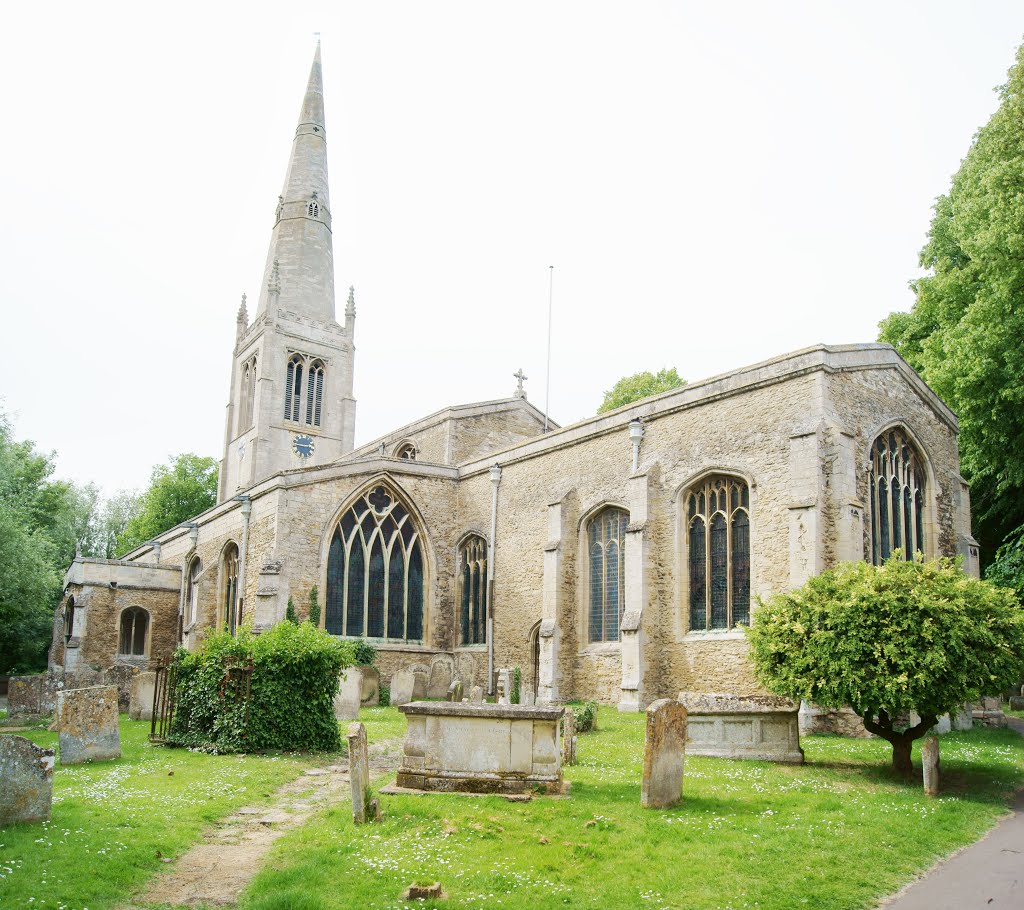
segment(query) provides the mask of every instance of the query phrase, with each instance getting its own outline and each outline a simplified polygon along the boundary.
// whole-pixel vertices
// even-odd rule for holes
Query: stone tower
[[[355,405],[353,394],[354,323],[355,317],[354,294],[350,288],[343,326],[336,321],[333,253],[320,47],[318,42],[301,110],[282,192],[278,199],[257,310],[250,325],[245,295],[239,308],[226,421],[224,455],[220,466],[219,501],[223,501],[279,471],[328,463],[353,450]]]

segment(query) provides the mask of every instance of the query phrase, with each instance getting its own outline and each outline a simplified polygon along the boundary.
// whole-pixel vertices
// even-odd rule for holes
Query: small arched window
[[[589,641],[594,642],[609,642],[619,640],[619,629],[625,601],[624,595],[625,581],[625,536],[629,521],[628,512],[615,507],[609,507],[602,510],[590,520],[587,532],[589,567]]]
[[[459,550],[459,586],[461,639],[463,644],[480,644],[486,641],[487,600],[487,545],[481,536],[473,535],[465,541]]]
[[[239,420],[238,432],[242,432],[252,426],[253,419],[253,411],[256,380],[256,357],[252,356],[243,366],[241,385]]]
[[[396,451],[396,457],[401,459],[410,460],[416,460],[417,452],[415,445],[407,442],[402,444]]]
[[[319,207],[318,203],[315,199],[310,201],[307,209],[309,217],[318,217],[319,213]]]
[[[234,636],[242,619],[242,603],[238,595],[239,563],[239,551],[236,544],[231,543],[225,549],[222,561],[222,580],[221,584],[224,624],[224,629]]]
[[[750,555],[749,488],[743,480],[736,477],[713,475],[688,492],[685,498],[686,505],[690,627],[692,631],[727,629],[750,622]]]
[[[319,427],[321,423],[321,416],[324,374],[324,367],[322,361],[316,360],[311,363],[308,370],[305,420],[305,424]]]
[[[147,612],[139,607],[130,607],[122,612],[120,623],[119,648],[119,655],[126,656],[144,656],[149,617]]]
[[[187,577],[186,598],[186,625],[192,625],[197,621],[198,613],[199,577],[202,571],[202,562],[197,556],[190,564]]]
[[[70,641],[74,634],[75,604],[74,596],[70,596],[65,606],[65,612],[64,616],[65,624],[65,642]]]
[[[304,359],[300,354],[295,354],[290,357],[287,365],[285,389],[285,403],[284,416],[286,420],[301,421],[302,380]]]
[[[925,499],[925,473],[922,459],[904,431],[893,428],[877,438],[872,447],[869,473],[872,555],[872,562],[877,566],[889,557],[893,550],[900,549],[905,560],[911,560],[916,552],[925,552],[924,521]]]
[[[328,555],[325,629],[332,634],[420,642],[423,638],[424,592],[424,560],[420,533],[409,510],[387,486],[379,485],[364,493],[343,515],[333,534]]]

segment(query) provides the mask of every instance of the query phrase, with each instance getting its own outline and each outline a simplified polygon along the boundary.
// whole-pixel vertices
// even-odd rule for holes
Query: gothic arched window
[[[238,432],[242,432],[250,427],[253,421],[253,410],[256,379],[256,357],[252,356],[243,366],[241,385],[239,420]]]
[[[65,607],[65,642],[70,641],[74,634],[74,625],[75,603],[74,596],[69,597]]]
[[[145,610],[139,607],[130,607],[122,612],[120,622],[119,648],[118,653],[123,656],[144,656],[149,616]]]
[[[487,601],[487,545],[483,538],[474,534],[464,542],[459,551],[459,569],[460,577],[459,586],[461,638],[463,644],[477,644],[484,643],[486,639]]]
[[[749,488],[741,478],[714,474],[686,493],[685,502],[687,533],[690,627],[691,631],[729,629],[738,624],[748,624],[750,617],[750,551]]]
[[[315,199],[309,202],[307,209],[309,217],[318,217],[319,213],[319,208],[318,203]]]
[[[197,556],[190,564],[187,576],[187,583],[185,600],[186,604],[186,625],[191,625],[197,620],[198,612],[198,578],[202,571],[202,562]]]
[[[222,614],[224,618],[223,627],[233,635],[241,623],[242,613],[242,603],[238,596],[239,566],[239,550],[236,544],[230,543],[225,549],[222,559],[221,568]]]
[[[396,452],[396,457],[401,459],[410,460],[416,460],[417,452],[415,445],[410,442],[401,444]]]
[[[620,621],[624,607],[625,569],[625,535],[629,520],[629,514],[620,508],[607,507],[595,515],[588,524],[587,541],[589,564],[589,641],[594,642],[618,641]]]
[[[872,563],[879,565],[889,557],[893,550],[900,549],[904,559],[911,560],[916,552],[924,552],[925,473],[921,457],[904,432],[899,429],[892,429],[879,436],[872,446],[869,473],[869,490],[871,521]]]
[[[285,391],[285,402],[284,419],[297,421],[301,420],[301,409],[303,362],[304,358],[299,353],[290,357],[287,365]]]
[[[321,416],[324,374],[324,367],[322,361],[316,360],[309,365],[307,376],[307,388],[305,421],[306,425],[321,426]]]
[[[409,510],[389,488],[381,484],[364,493],[343,515],[333,534],[328,554],[325,628],[331,634],[420,642],[423,638],[424,592],[424,560],[421,536]]]

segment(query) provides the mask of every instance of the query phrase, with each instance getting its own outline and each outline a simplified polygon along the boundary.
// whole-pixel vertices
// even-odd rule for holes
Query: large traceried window
[[[145,656],[146,637],[149,617],[147,611],[139,607],[130,607],[122,612],[120,622],[119,647],[118,653],[122,656]]]
[[[234,635],[241,623],[242,617],[242,604],[238,596],[239,566],[239,551],[236,544],[230,543],[225,549],[222,559],[221,570],[222,577],[221,584],[224,624],[224,629]]]
[[[925,552],[924,527],[925,493],[925,473],[921,457],[904,432],[899,429],[892,429],[879,436],[872,446],[869,474],[872,554],[872,562],[877,566],[889,557],[893,550],[900,549],[904,559],[911,560],[916,552]]]
[[[486,642],[487,596],[487,545],[483,538],[474,534],[464,542],[459,551],[460,593],[460,613],[461,639],[463,644],[480,644]]]
[[[308,358],[296,352],[289,359],[286,372],[284,418],[311,426],[321,427],[325,367],[321,360]],[[305,375],[305,386],[302,380]]]
[[[424,559],[421,535],[408,508],[389,487],[380,484],[365,493],[343,515],[333,534],[328,554],[325,628],[331,634],[407,641],[421,641],[423,636],[424,592]]]
[[[589,642],[610,642],[619,640],[619,628],[624,607],[625,569],[625,536],[629,521],[628,512],[615,507],[607,507],[590,519],[587,530],[587,540],[589,564]]]
[[[198,580],[202,570],[202,561],[197,557],[191,561],[188,572],[185,601],[186,605],[186,612],[185,619],[186,625],[191,625],[196,622],[198,615],[198,603],[199,585]]]
[[[713,474],[687,493],[685,497],[685,512],[687,524],[687,542],[690,631],[729,629],[740,623],[748,625],[750,618],[750,553],[749,488],[741,478]]]
[[[257,357],[253,356],[243,364],[242,370],[238,432],[240,433],[249,428],[253,422],[253,413],[256,378]]]

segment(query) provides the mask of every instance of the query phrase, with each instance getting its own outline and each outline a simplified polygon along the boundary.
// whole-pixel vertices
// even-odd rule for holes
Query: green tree
[[[993,561],[986,571],[985,578],[995,584],[1014,589],[1019,599],[1024,603],[1024,526],[1011,534],[997,551]]]
[[[1018,682],[1024,669],[1024,610],[1012,591],[966,576],[953,559],[905,562],[898,553],[879,568],[862,562],[845,563],[816,577],[794,591],[778,594],[761,603],[748,634],[755,671],[762,684],[774,693],[836,709],[849,704],[862,718],[867,729],[892,743],[894,769],[910,772],[912,741],[928,732],[939,716]],[[919,723],[903,730],[897,719],[913,710],[921,717]]]
[[[621,378],[615,384],[612,389],[604,393],[604,399],[596,413],[603,413],[660,393],[685,386],[686,381],[679,376],[675,368],[662,368],[656,373],[645,371]]]
[[[983,556],[990,556],[1013,529],[1024,524],[1024,339],[1024,67],[1024,45],[1004,85],[998,89],[1001,105],[988,123],[979,130],[947,194],[938,198],[928,240],[921,254],[921,265],[931,273],[912,283],[917,299],[910,313],[893,313],[880,324],[880,339],[893,345],[960,417],[962,470],[972,485],[972,500]]]
[[[128,518],[122,534],[116,538],[117,556],[122,555],[172,527],[195,516],[216,504],[218,467],[215,459],[186,453],[169,460],[168,464],[154,467],[149,487],[139,498],[137,512]]]

